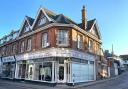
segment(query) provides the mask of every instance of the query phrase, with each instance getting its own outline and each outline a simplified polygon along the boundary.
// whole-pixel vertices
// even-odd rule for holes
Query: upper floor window
[[[77,48],[82,49],[83,47],[83,39],[82,35],[78,35],[77,38]]]
[[[14,32],[16,33],[13,33],[13,39],[14,39],[18,36],[18,32]]]
[[[12,53],[15,54],[16,52],[16,44],[13,44],[12,47]]]
[[[42,36],[42,47],[46,47],[49,46],[48,39],[48,33],[43,33]]]
[[[5,55],[6,51],[6,47],[3,47],[2,50],[2,55]]]
[[[24,27],[24,31],[26,32],[30,30],[29,25],[26,24]]]
[[[38,26],[45,24],[47,20],[46,17],[42,16],[39,20],[38,22]]]
[[[66,45],[66,47],[69,43],[69,35],[67,30],[60,30],[58,31],[57,40],[57,44],[60,45]]]
[[[91,40],[89,40],[88,46],[89,50],[92,50],[93,48],[93,41]]]
[[[31,39],[28,39],[27,42],[27,51],[30,51],[32,46],[31,45]]]
[[[24,52],[25,44],[25,42],[23,40],[21,43],[21,47],[20,51],[21,53]]]

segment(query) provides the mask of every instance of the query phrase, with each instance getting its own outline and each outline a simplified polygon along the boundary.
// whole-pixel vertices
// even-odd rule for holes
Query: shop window
[[[52,63],[50,62],[45,62],[43,63],[44,75],[44,80],[47,81],[51,81],[52,77]]]
[[[18,78],[26,78],[26,73],[27,75],[26,70],[26,65],[27,67],[26,62],[25,64],[23,60],[23,63],[18,64]]]
[[[37,63],[36,65],[36,69],[35,67],[36,71],[36,75],[39,75],[35,77],[37,78],[36,79],[43,81],[51,81],[52,79],[52,62],[45,62],[43,63]]]
[[[69,35],[67,30],[60,30],[58,31],[57,40],[57,45],[62,45],[67,46],[69,43]]]
[[[2,69],[3,75],[1,76],[6,77],[13,78],[14,76],[14,74],[15,64],[10,62],[8,63],[4,63]]]

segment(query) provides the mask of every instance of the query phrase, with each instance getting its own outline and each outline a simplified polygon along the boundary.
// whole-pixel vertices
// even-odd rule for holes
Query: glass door
[[[61,83],[65,83],[66,81],[66,69],[65,64],[59,64],[58,73],[58,82]]]
[[[31,81],[33,78],[33,64],[32,64],[30,65],[29,66],[29,72],[28,75],[29,73],[28,77]]]

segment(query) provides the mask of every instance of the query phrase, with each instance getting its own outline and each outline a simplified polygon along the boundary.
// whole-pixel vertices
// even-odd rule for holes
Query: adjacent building
[[[100,60],[97,60],[97,61],[96,65],[97,63],[97,68],[96,68],[98,73],[97,78],[97,80],[104,79],[104,78],[108,78],[108,61],[106,57],[105,56],[103,49],[101,49],[101,57],[100,55],[98,59]]]
[[[32,17],[26,16],[25,17],[22,24],[20,29],[17,31],[13,31],[8,35],[7,35],[0,39],[0,56],[2,63],[2,77],[11,78],[22,79],[32,81],[38,81],[52,83],[75,83],[92,81],[96,80],[98,75],[97,62],[101,56],[101,44],[102,46],[101,36],[98,25],[96,19],[88,20],[87,19],[87,15],[85,7],[83,5],[82,14],[82,21],[81,23],[77,23],[72,20],[64,15],[62,14],[57,14],[45,8],[40,8],[34,20]]]
[[[128,70],[128,55],[126,54],[122,55],[120,55],[121,61],[121,70],[123,71]]]
[[[119,56],[115,55],[112,51],[112,53],[109,53],[109,50],[105,50],[105,56],[107,60],[108,64],[108,77],[113,77],[119,75],[121,71],[120,70],[120,63]]]

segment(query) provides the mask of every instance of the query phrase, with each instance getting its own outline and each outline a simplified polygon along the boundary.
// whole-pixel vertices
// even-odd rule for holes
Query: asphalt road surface
[[[61,86],[51,87],[42,85],[30,84],[23,82],[15,82],[3,80],[0,80],[0,89],[128,89],[128,72],[127,72],[123,73],[123,74],[119,76],[114,79],[106,81],[102,83],[95,84],[90,86],[83,86],[75,88],[76,87],[72,88],[74,87]]]

